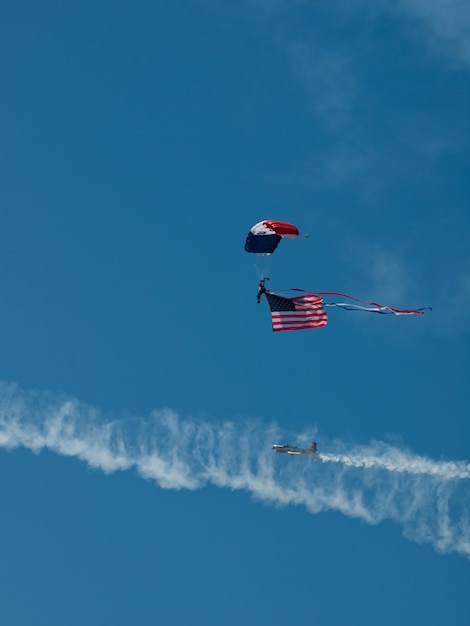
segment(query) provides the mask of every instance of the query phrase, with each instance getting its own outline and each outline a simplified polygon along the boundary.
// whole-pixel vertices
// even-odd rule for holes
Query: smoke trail
[[[142,477],[153,480],[163,489],[197,489],[209,484],[249,492],[255,499],[278,505],[303,505],[311,513],[332,510],[375,524],[388,519],[399,525],[407,538],[422,543],[429,543],[439,552],[455,552],[470,558],[470,464],[466,462],[438,462],[380,442],[373,442],[368,446],[349,447],[340,441],[328,444],[322,436],[321,463],[314,463],[310,458],[286,457],[272,453],[271,443],[286,441],[278,428],[257,422],[246,423],[242,428],[231,423],[212,423],[181,419],[171,410],[155,411],[146,418],[107,419],[96,409],[75,399],[50,393],[24,391],[14,384],[0,383],[0,448],[11,449],[22,446],[37,453],[46,448],[59,454],[78,458],[105,472],[134,469]]]
[[[437,462],[418,455],[411,455],[405,451],[394,448],[381,442],[374,442],[373,453],[371,455],[371,447],[357,446],[348,454],[323,454],[319,455],[323,462],[341,463],[348,467],[372,469],[384,469],[390,472],[407,473],[417,475],[421,474],[432,476],[443,477],[447,480],[456,479],[470,479],[470,463],[453,461],[443,462]]]

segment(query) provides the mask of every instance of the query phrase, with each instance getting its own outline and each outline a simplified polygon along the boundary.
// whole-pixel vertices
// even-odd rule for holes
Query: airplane
[[[293,455],[299,455],[303,456],[312,455],[315,460],[318,455],[317,445],[314,441],[309,448],[300,448],[295,446],[287,445],[281,445],[273,444],[272,449],[277,453]]]

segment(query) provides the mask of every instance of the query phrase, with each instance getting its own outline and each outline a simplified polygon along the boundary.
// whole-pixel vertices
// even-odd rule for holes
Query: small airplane
[[[276,444],[271,447],[277,453],[293,455],[299,455],[304,456],[311,455],[315,458],[318,454],[317,445],[314,441],[309,448],[300,448],[295,446],[287,445],[278,445]]]

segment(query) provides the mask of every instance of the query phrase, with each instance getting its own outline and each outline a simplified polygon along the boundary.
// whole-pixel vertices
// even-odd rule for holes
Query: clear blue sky
[[[470,617],[470,427],[469,423],[470,185],[470,7],[447,0],[347,1],[229,0],[44,3],[19,0],[1,7],[0,230],[0,622],[14,626],[80,624],[284,624],[298,618],[333,624],[389,625],[448,624],[468,626]],[[271,276],[270,287],[343,292],[403,309],[431,305],[434,312],[412,317],[379,316],[330,309],[326,329],[273,334],[267,304],[256,305],[257,268]],[[242,250],[249,227],[266,217],[293,222],[311,238],[282,242],[273,258],[257,261]],[[331,462],[318,463],[273,454],[272,443],[309,444],[314,437]]]

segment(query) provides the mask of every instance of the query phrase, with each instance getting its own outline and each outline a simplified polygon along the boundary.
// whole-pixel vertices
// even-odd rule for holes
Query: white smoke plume
[[[155,411],[146,418],[107,419],[96,409],[75,399],[52,393],[24,391],[15,384],[0,382],[0,447],[6,449],[24,447],[38,454],[44,448],[65,456],[75,457],[104,472],[133,469],[143,478],[153,480],[164,489],[197,489],[209,484],[250,493],[255,499],[281,506],[295,504],[304,506],[310,514],[331,510],[375,524],[388,519],[400,526],[405,537],[420,543],[430,543],[439,553],[455,552],[470,559],[470,463],[463,461],[439,462],[381,442],[373,442],[367,446],[349,446],[343,442],[329,442],[321,437],[320,462],[314,463],[310,457],[287,457],[273,453],[271,443],[286,443],[279,428],[255,421],[239,426],[232,423],[213,423],[181,419],[171,410]]]

